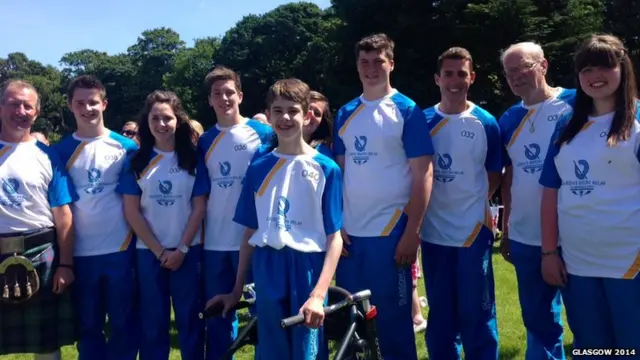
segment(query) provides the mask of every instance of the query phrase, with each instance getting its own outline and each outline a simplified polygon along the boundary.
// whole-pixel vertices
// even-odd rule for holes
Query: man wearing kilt
[[[69,286],[74,282],[72,216],[69,204],[77,199],[77,195],[63,164],[51,149],[31,136],[30,131],[40,109],[40,99],[35,87],[24,81],[14,80],[7,83],[0,94],[0,117],[2,125],[0,136],[0,354],[35,353],[38,360],[60,359],[60,347],[73,344],[75,340],[75,322]]]

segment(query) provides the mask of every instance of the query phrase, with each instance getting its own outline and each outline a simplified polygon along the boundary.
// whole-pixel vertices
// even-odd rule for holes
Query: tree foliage
[[[65,134],[74,130],[75,122],[66,105],[65,89],[72,78],[81,74],[93,74],[105,83],[109,103],[106,118],[109,127],[118,128],[126,121],[136,119],[146,96],[155,89],[170,89],[178,94],[190,116],[210,127],[216,120],[207,100],[208,92],[203,83],[205,75],[216,64],[228,65],[241,75],[244,95],[242,110],[248,117],[265,109],[264,95],[272,82],[285,77],[297,77],[328,96],[334,109],[362,92],[355,67],[354,45],[361,37],[378,32],[388,33],[396,42],[393,85],[425,107],[439,101],[439,91],[433,80],[438,54],[452,46],[463,46],[472,52],[477,79],[471,89],[470,98],[498,115],[515,100],[506,86],[499,60],[501,51],[511,43],[530,40],[541,44],[550,63],[549,80],[556,85],[571,87],[576,85],[572,57],[577,44],[586,34],[608,32],[621,37],[629,49],[636,66],[640,65],[640,2],[633,0],[440,0],[426,1],[404,0],[332,0],[332,6],[324,10],[309,2],[290,3],[263,14],[249,14],[239,21],[220,38],[210,37],[198,39],[189,47],[175,30],[165,27],[146,30],[124,53],[112,54],[86,49],[65,54],[60,60],[59,69],[29,59],[27,54],[15,52],[0,60],[0,83],[10,79],[21,78],[32,82],[42,95],[42,111],[35,130]]]

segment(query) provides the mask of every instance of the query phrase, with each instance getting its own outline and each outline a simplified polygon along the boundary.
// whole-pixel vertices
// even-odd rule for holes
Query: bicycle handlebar
[[[334,291],[345,295],[346,298],[332,305],[324,307],[324,311],[325,317],[339,310],[344,308],[366,300],[370,299],[371,295],[371,290],[365,290],[352,294],[349,293],[344,289],[337,287],[331,287],[329,291]],[[283,319],[281,322],[281,327],[286,328],[298,325],[304,322],[305,318],[304,314],[297,314],[297,315]]]
[[[199,318],[202,319],[220,316],[224,308],[224,304],[218,302],[216,305],[205,309],[204,311],[199,313]],[[255,299],[251,298],[253,299],[239,301],[236,305],[231,308],[230,311],[235,311],[243,309],[250,307],[255,303]]]

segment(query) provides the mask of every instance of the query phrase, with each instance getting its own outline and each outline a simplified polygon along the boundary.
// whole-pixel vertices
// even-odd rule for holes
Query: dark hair
[[[381,52],[390,60],[394,60],[394,53],[395,43],[390,37],[383,33],[378,33],[363,38],[355,45],[355,49],[356,59],[358,59],[361,51],[368,53],[374,51]]]
[[[442,66],[444,61],[448,59],[465,60],[469,61],[469,66],[471,71],[473,71],[473,59],[470,53],[467,49],[460,47],[453,47],[448,49],[440,55],[437,61],[437,73],[440,73]]]
[[[175,136],[175,150],[178,160],[178,166],[189,173],[191,175],[195,175],[195,170],[197,163],[197,151],[196,147],[197,133],[189,123],[189,119],[183,108],[180,100],[175,93],[168,91],[155,91],[147,97],[144,109],[138,122],[138,132],[140,144],[140,148],[133,157],[131,162],[133,171],[138,179],[151,159],[151,153],[155,144],[155,139],[151,133],[149,126],[149,115],[154,105],[158,103],[167,104],[171,107],[177,120]]]
[[[80,88],[85,89],[95,89],[99,91],[102,100],[106,99],[106,89],[99,79],[93,76],[89,75],[81,75],[72,80],[68,87],[67,92],[67,101],[71,104],[75,90]]]
[[[234,82],[237,91],[240,92],[242,91],[241,80],[239,75],[235,72],[229,68],[222,66],[218,65],[211,71],[206,75],[205,80],[205,85],[207,86],[208,92],[210,95],[213,84],[219,81],[228,81],[230,80]]]
[[[616,95],[615,112],[606,142],[612,147],[621,141],[627,140],[630,136],[632,127],[635,121],[636,103],[637,92],[635,75],[632,63],[628,55],[628,51],[617,37],[610,35],[593,35],[581,43],[574,57],[576,83],[579,84],[579,73],[584,69],[591,66],[602,67],[611,69],[619,66],[621,79]],[[588,116],[594,106],[593,99],[584,92],[581,87],[577,85],[576,97],[572,116],[568,124],[559,137],[557,144],[569,143],[581,130],[588,121]]]
[[[291,78],[289,79],[279,80],[270,87],[267,93],[267,108],[270,110],[272,104],[278,99],[283,99],[295,102],[301,105],[303,112],[307,112],[308,111],[311,98],[311,91],[309,86],[304,82],[295,78]],[[279,142],[276,134],[274,132],[268,151],[273,150],[278,146]]]
[[[297,103],[301,105],[303,112],[308,111],[310,102],[310,89],[308,85],[299,79],[291,78],[289,79],[279,80],[270,87],[267,93],[267,105],[270,110],[272,103],[278,99],[283,99]]]
[[[333,140],[332,131],[333,118],[331,112],[328,99],[327,97],[319,92],[315,91],[310,91],[310,102],[322,102],[325,104],[323,110],[323,115],[320,123],[318,127],[311,136],[310,141],[310,145],[314,146],[319,143],[324,143],[327,145],[331,145]]]

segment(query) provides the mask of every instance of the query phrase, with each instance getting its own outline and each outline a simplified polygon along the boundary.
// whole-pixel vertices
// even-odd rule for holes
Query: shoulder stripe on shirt
[[[124,251],[128,249],[130,243],[131,243],[133,236],[133,232],[134,231],[130,230],[129,231],[121,247],[120,246],[120,251]]]
[[[523,118],[518,126],[514,132],[507,146],[508,147],[510,148],[514,143],[524,127],[524,126],[528,121],[531,116],[535,113],[535,109],[530,109],[527,113]]]
[[[147,172],[161,160],[162,160],[163,156],[164,155],[157,154],[148,164],[143,170],[140,174],[140,178],[141,177],[145,176]]]
[[[640,250],[633,263],[628,270],[623,276],[623,279],[634,279],[640,272]]]
[[[339,131],[339,135],[344,135],[344,133],[352,120],[353,120],[358,113],[363,110],[365,106],[364,104],[360,104],[354,112],[350,115],[342,126]]]
[[[430,132],[430,136],[433,137],[448,123],[449,119],[450,118],[443,118]]]
[[[205,157],[205,161],[208,161],[215,148],[221,140],[226,133],[224,132],[220,132],[215,138],[208,150]]]
[[[284,159],[279,159],[273,167],[269,172],[262,183],[258,191],[258,196],[262,196],[268,187],[269,184],[275,175],[286,162],[286,160]]]
[[[5,146],[0,149],[0,157],[7,153],[12,147],[10,146],[5,145]]]
[[[66,167],[67,171],[69,171],[71,167],[75,162],[80,155],[82,151],[84,148],[88,143],[83,141],[79,143],[67,162]]]

